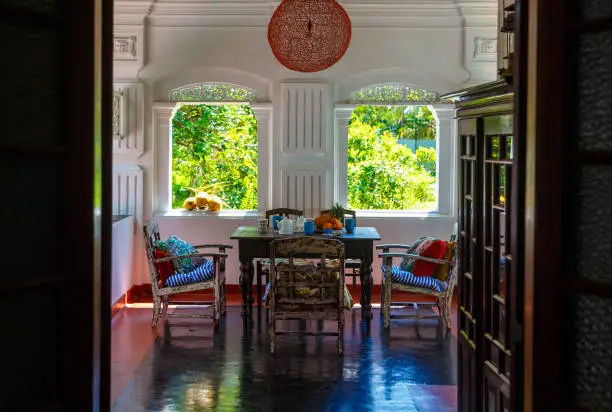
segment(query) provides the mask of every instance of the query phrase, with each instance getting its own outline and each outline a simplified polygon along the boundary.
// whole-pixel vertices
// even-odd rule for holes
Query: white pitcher
[[[283,234],[287,235],[289,234],[293,234],[293,223],[290,219],[286,218],[284,218],[278,223],[279,227],[279,234]]]

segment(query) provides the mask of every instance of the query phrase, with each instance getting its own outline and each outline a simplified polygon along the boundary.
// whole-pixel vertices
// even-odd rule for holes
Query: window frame
[[[271,203],[270,183],[272,178],[270,165],[272,158],[270,151],[272,144],[272,105],[268,103],[238,102],[216,102],[204,101],[200,102],[188,101],[186,102],[159,102],[153,104],[154,163],[154,182],[153,209],[156,215],[170,217],[206,217],[239,218],[253,216],[257,216],[261,210],[266,210]],[[223,209],[219,212],[201,211],[189,211],[172,208],[172,120],[177,109],[184,105],[241,105],[248,104],[255,113],[257,124],[258,162],[258,210],[233,210]]]
[[[456,123],[454,105],[442,103],[398,102],[388,103],[380,102],[372,103],[362,102],[364,103],[352,103],[336,104],[334,108],[334,124],[335,162],[337,166],[334,171],[334,195],[335,201],[348,206],[348,124],[355,107],[367,105],[392,106],[423,105],[430,107],[436,121],[436,149],[437,159],[436,170],[437,174],[436,189],[437,193],[436,207],[435,211],[401,210],[357,210],[357,216],[369,218],[381,218],[396,217],[411,218],[456,217],[456,144],[457,140],[455,135]]]

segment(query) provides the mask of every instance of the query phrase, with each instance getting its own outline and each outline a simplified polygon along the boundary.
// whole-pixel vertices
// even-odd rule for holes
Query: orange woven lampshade
[[[316,72],[329,68],[342,58],[349,46],[351,38],[351,23],[347,12],[334,0],[283,0],[273,14],[268,27],[268,40],[274,55],[283,65],[289,69],[300,72]]]

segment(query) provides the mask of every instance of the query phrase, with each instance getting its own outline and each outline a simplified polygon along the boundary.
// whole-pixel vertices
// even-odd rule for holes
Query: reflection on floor
[[[214,332],[211,321],[202,319],[173,319],[154,330],[150,328],[151,309],[131,307],[119,314],[113,322],[113,412],[157,411],[161,412],[220,411],[392,411],[448,412],[456,410],[455,337],[434,320],[393,320],[390,332],[385,332],[377,309],[372,322],[363,322],[358,309],[346,312],[345,357],[337,358],[335,337],[309,337],[281,336],[277,338],[277,355],[271,356],[268,352],[266,312],[254,310],[252,327],[245,333],[239,307],[229,307],[226,319],[218,330]],[[317,322],[289,321],[290,328],[320,328]],[[323,326],[331,331],[336,324],[330,323]],[[193,311],[199,309],[192,307],[174,310]]]

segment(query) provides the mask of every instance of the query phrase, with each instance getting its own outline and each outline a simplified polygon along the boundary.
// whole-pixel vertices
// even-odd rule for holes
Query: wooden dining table
[[[252,313],[252,306],[253,302],[252,289],[254,270],[253,260],[260,258],[270,258],[270,242],[276,239],[304,236],[302,232],[289,235],[282,235],[276,231],[260,232],[258,226],[239,226],[229,238],[238,240],[238,249],[240,265],[240,285],[242,297],[242,310],[243,316]],[[362,311],[362,317],[366,319],[372,319],[371,300],[373,283],[372,276],[372,268],[374,248],[374,241],[382,240],[375,227],[359,227],[349,234],[343,231],[336,235],[316,234],[314,236],[341,240],[345,245],[345,259],[358,259],[362,262],[360,268],[361,292],[360,303]]]

